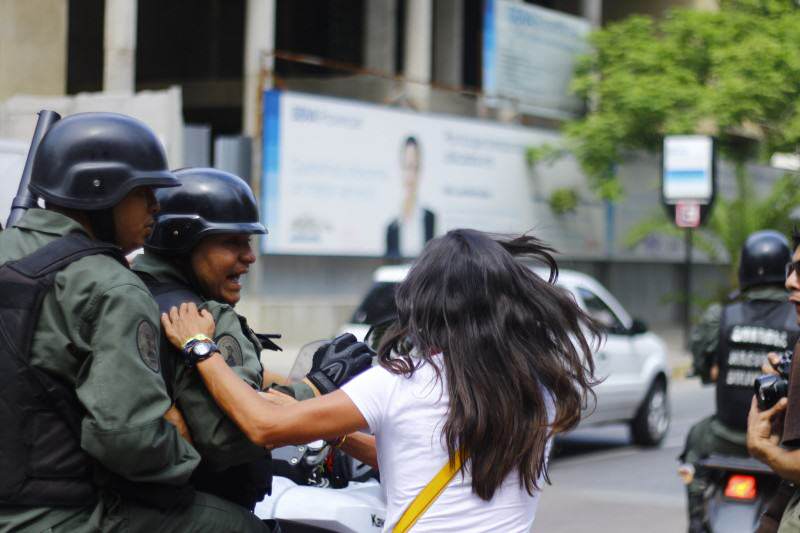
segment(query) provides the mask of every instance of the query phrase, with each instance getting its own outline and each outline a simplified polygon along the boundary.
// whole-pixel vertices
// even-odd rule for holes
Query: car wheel
[[[663,378],[657,378],[653,383],[635,417],[631,422],[631,432],[634,443],[641,446],[658,446],[666,436],[670,423],[670,413],[666,382]]]

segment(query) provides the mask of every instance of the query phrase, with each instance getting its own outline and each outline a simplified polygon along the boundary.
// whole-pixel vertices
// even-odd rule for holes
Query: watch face
[[[202,357],[206,355],[210,352],[211,348],[210,344],[206,342],[199,342],[194,346],[192,351],[198,356]]]

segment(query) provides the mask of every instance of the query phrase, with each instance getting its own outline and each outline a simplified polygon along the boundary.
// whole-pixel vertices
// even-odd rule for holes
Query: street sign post
[[[701,220],[701,204],[693,201],[684,201],[675,203],[675,223],[678,227],[689,229],[699,227]]]
[[[713,203],[716,193],[716,149],[714,139],[708,136],[694,135],[665,136],[663,144],[661,183],[661,195],[663,204],[667,208],[671,218],[675,219],[676,204],[690,202],[699,203],[701,223],[705,220]]]
[[[684,310],[684,337],[686,345],[689,346],[691,314],[691,297],[692,231],[705,221],[711,210],[716,194],[716,146],[713,137],[698,135],[672,135],[664,137],[662,154],[661,193],[662,203],[677,226],[685,229]]]

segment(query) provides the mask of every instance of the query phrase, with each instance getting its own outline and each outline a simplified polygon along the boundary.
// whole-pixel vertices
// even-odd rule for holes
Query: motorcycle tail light
[[[724,492],[725,497],[740,500],[752,500],[756,498],[757,493],[756,480],[754,476],[748,475],[732,475],[728,480],[728,482]]]

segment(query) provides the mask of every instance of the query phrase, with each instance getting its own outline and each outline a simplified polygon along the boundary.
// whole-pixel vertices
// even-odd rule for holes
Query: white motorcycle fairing
[[[256,505],[254,512],[257,517],[264,520],[286,521],[325,529],[339,533],[349,533],[380,532],[384,527],[386,505],[379,482],[372,480],[362,483],[351,481],[347,487],[340,489],[300,486],[287,478],[275,476],[273,480],[272,493]]]

